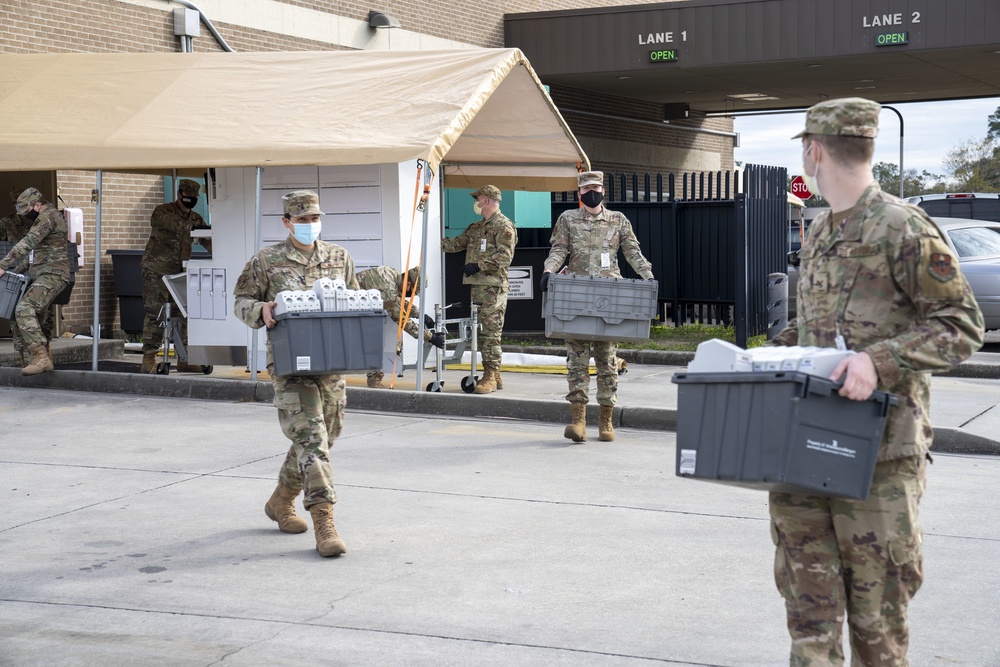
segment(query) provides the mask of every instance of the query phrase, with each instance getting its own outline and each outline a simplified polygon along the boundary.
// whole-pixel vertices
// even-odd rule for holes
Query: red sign
[[[803,200],[809,199],[813,194],[806,185],[801,175],[797,175],[792,178],[790,188],[791,193]]]

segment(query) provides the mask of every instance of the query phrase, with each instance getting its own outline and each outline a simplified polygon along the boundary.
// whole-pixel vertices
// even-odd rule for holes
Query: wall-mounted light
[[[394,28],[400,28],[401,26],[400,22],[395,18],[383,12],[375,11],[373,10],[369,12],[368,20],[368,24],[371,29]]]

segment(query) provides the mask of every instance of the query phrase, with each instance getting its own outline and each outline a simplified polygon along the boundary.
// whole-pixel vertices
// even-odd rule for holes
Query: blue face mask
[[[293,223],[294,231],[293,236],[298,242],[304,245],[310,245],[318,239],[320,235],[322,226],[321,222],[313,223]]]

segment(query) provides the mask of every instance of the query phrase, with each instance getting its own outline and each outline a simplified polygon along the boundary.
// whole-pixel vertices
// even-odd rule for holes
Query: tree
[[[988,124],[987,140],[1000,140],[1000,107],[998,107],[996,111],[987,118]]]
[[[923,194],[945,192],[949,189],[943,176],[931,173],[926,170],[918,173],[916,169],[905,169],[904,174],[903,187],[903,196],[908,197]],[[879,162],[873,165],[873,172],[883,191],[895,195],[899,195],[899,171],[897,163]]]
[[[1000,139],[995,139],[988,135],[984,140],[970,140],[951,149],[945,158],[944,163],[955,182],[954,189],[969,192],[1000,192]],[[990,132],[993,132],[993,118],[1000,125],[1000,108],[997,113],[991,116]]]

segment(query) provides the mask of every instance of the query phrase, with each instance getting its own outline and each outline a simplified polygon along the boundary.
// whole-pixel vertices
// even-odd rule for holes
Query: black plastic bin
[[[111,249],[106,251],[112,258],[113,272],[116,296],[142,296],[141,261],[145,250]]]
[[[106,251],[112,258],[115,293],[119,301],[120,321],[122,330],[129,334],[141,334],[144,326],[145,316],[142,293],[141,261],[145,250],[119,249],[110,249]]]
[[[854,401],[838,395],[839,385],[825,378],[797,372],[738,372],[730,373],[676,373],[671,380],[678,385],[676,475],[763,490],[860,499],[867,498],[889,408],[897,402],[895,395],[876,390],[867,401]]]

